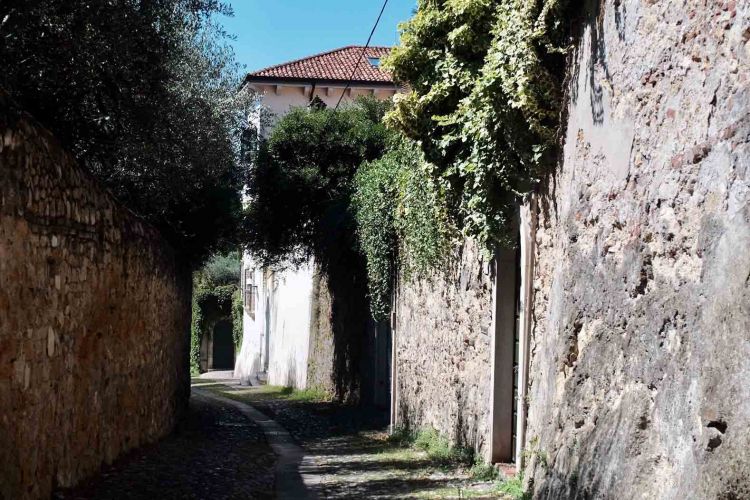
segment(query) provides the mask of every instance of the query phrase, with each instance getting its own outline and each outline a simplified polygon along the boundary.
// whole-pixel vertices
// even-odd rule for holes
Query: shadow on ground
[[[188,410],[171,434],[158,443],[137,449],[103,469],[97,476],[71,490],[59,490],[52,497],[59,500],[86,499],[160,499],[260,499],[273,498],[275,456],[268,445],[261,429],[231,406],[218,404],[192,395]]]
[[[391,498],[503,498],[497,491],[497,483],[492,481],[473,481],[466,467],[447,464],[431,459],[425,452],[406,446],[400,446],[389,441],[387,435],[387,416],[372,409],[345,405],[327,401],[304,399],[304,394],[277,387],[242,387],[229,382],[230,386],[202,386],[216,393],[251,404],[283,426],[305,450],[306,454],[300,468],[310,491],[318,498],[366,498],[370,499]]]

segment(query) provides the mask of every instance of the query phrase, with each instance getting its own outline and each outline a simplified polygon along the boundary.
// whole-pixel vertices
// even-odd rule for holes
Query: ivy
[[[243,316],[244,306],[241,291],[239,288],[234,291],[232,298],[232,315],[233,337],[235,348],[235,352],[239,352],[242,343],[243,335]]]
[[[225,255],[214,255],[200,270],[195,272],[193,278],[193,289],[191,335],[190,362],[191,372],[195,374],[200,371],[200,347],[202,337],[211,331],[217,322],[227,318],[233,322],[233,335],[236,349],[241,341],[242,326],[241,321],[242,305],[240,299],[239,339],[237,335],[238,324],[236,310],[239,293],[240,269],[240,261],[238,253],[234,252]]]
[[[419,143],[428,161],[433,164],[432,175],[444,194],[450,219],[468,235],[476,238],[488,249],[508,242],[507,231],[518,201],[536,185],[555,157],[562,97],[561,92],[565,55],[569,41],[567,26],[568,0],[420,0],[414,18],[402,26],[401,45],[394,50],[384,63],[396,79],[409,84],[410,92],[397,97],[395,107],[387,116],[388,122]]]
[[[381,320],[388,316],[395,275],[401,269],[407,278],[417,275],[423,276],[440,262],[445,254],[450,233],[446,219],[444,199],[428,175],[428,166],[415,144],[407,140],[399,140],[380,159],[362,164],[354,180],[355,190],[353,201],[360,249],[366,258],[371,310],[374,318]]]

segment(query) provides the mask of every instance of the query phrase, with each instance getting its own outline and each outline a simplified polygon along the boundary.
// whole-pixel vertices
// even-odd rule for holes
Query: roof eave
[[[353,80],[310,78],[299,78],[247,75],[243,84],[286,85],[297,85],[336,86],[345,87],[349,81],[349,86],[391,89],[398,88],[394,82],[390,81],[357,80]]]

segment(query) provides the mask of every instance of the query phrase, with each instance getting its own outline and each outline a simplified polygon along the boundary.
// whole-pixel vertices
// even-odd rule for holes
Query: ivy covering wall
[[[235,351],[239,348],[242,338],[242,306],[239,287],[240,277],[240,258],[238,253],[234,252],[225,255],[213,255],[200,270],[194,273],[193,280],[193,291],[190,358],[191,372],[195,374],[200,372],[200,349],[202,337],[210,333],[218,321],[227,320],[232,321]],[[239,319],[237,308],[239,302]]]
[[[444,195],[451,219],[469,236],[476,238],[489,249],[506,242],[506,230],[519,199],[531,190],[555,159],[561,107],[566,51],[569,44],[569,0],[420,0],[415,17],[401,26],[401,43],[385,61],[385,66],[399,82],[408,84],[410,91],[397,97],[395,107],[387,116],[388,123],[419,143],[427,161],[433,165],[431,173]]]
[[[376,320],[386,319],[390,311],[392,290],[396,273],[401,270],[407,278],[415,275],[424,275],[439,264],[446,254],[452,231],[447,217],[443,194],[428,174],[429,165],[425,161],[417,145],[405,138],[394,140],[390,148],[381,158],[361,165],[354,180],[355,190],[353,201],[360,249],[366,258],[371,310]]]

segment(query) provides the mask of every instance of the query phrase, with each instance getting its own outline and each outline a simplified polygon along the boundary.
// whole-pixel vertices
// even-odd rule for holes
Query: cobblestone
[[[497,492],[497,483],[492,481],[473,481],[467,468],[444,466],[429,458],[426,453],[412,448],[395,446],[387,441],[387,417],[372,410],[321,401],[299,401],[291,394],[280,388],[262,387],[241,387],[227,380],[226,385],[217,383],[204,387],[215,392],[250,404],[282,425],[305,450],[305,455],[299,468],[305,479],[307,489],[315,498],[342,499],[482,498],[506,498]]]
[[[74,489],[56,492],[53,497],[59,500],[100,499],[261,499],[274,497],[274,472],[275,458],[260,428],[229,405],[219,403],[194,394],[191,398],[188,412],[171,435],[157,444],[137,450],[103,470],[99,475]]]

